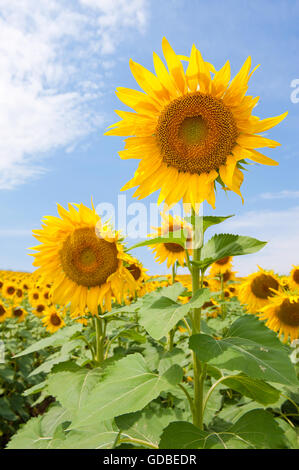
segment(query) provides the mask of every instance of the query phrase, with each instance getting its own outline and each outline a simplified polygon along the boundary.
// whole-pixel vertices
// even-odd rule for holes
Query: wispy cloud
[[[32,236],[32,230],[28,229],[0,229],[0,237],[6,237],[4,238],[11,237],[19,237],[24,238],[22,237]]]
[[[0,126],[1,130],[0,149],[0,189],[10,189],[45,171],[40,162],[48,152],[61,147],[73,146],[82,138],[97,129],[103,124],[104,116],[98,111],[101,107],[95,105],[101,97],[103,82],[106,71],[113,67],[112,55],[129,30],[142,32],[146,25],[146,0],[136,0],[129,2],[122,0],[79,0],[71,2],[64,0],[50,0],[46,2],[37,2],[33,0],[20,0],[17,5],[9,0],[0,0]]]
[[[277,272],[284,273],[288,273],[293,264],[299,264],[298,246],[299,244],[299,205],[285,210],[269,210],[251,211],[239,216],[237,216],[221,224],[221,231],[231,233],[237,233],[241,235],[247,235],[268,242],[265,248],[256,254],[244,256],[236,257],[234,261],[234,265],[239,274],[246,275],[256,270],[258,264],[266,269],[272,269]]]
[[[298,199],[299,197],[299,191],[282,190],[282,191],[272,193],[270,192],[262,193],[260,196],[261,199],[269,200],[282,199]]]

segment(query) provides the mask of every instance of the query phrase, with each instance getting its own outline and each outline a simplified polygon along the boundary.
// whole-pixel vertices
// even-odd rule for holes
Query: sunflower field
[[[44,216],[40,229],[32,232],[38,244],[32,248],[34,273],[0,271],[0,442],[3,449],[299,449],[299,397],[298,378],[299,310],[299,266],[293,265],[287,275],[259,268],[247,277],[239,277],[234,268],[234,258],[261,251],[267,242],[250,237],[220,232],[209,237],[209,228],[219,228],[230,216],[203,215],[200,209],[204,201],[216,209],[216,190],[232,191],[242,198],[241,187],[248,160],[265,165],[277,165],[275,161],[256,150],[264,147],[275,148],[280,144],[259,134],[281,123],[288,113],[262,120],[251,114],[259,99],[246,94],[249,80],[254,71],[249,57],[232,80],[229,61],[217,72],[194,45],[189,56],[178,56],[164,37],[162,44],[164,61],[154,52],[154,74],[131,60],[129,68],[142,91],[119,87],[115,94],[131,111],[115,111],[121,119],[107,130],[106,135],[125,137],[125,147],[119,151],[120,158],[141,160],[134,176],[122,190],[137,187],[134,195],[140,200],[160,190],[157,204],[162,205],[160,225],[143,241],[132,246],[110,223],[102,221],[93,204],[69,203],[67,209],[58,204],[58,215]],[[138,258],[138,248],[146,246],[151,250],[157,263],[165,263],[170,273],[165,276],[151,276]],[[184,217],[172,216],[167,209],[178,203],[184,204]]]

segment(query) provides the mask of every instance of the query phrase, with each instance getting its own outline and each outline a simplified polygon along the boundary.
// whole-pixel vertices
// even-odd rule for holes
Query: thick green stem
[[[194,396],[193,417],[193,424],[203,430],[203,405],[204,383],[206,372],[206,365],[200,362],[195,353],[193,352],[194,387]],[[200,261],[201,257],[201,250],[203,242],[203,235],[199,227],[196,226],[196,215],[194,210],[192,210],[193,222],[193,234],[194,238],[193,241],[194,245],[193,252],[193,261]],[[202,285],[203,281],[199,266],[193,263],[192,270],[192,290],[193,296]],[[201,308],[194,308],[192,315],[192,334],[198,334],[201,330]]]
[[[104,359],[104,347],[105,333],[106,327],[103,328],[103,321],[100,317],[95,317],[95,321],[96,339],[96,360],[98,363],[102,363]]]

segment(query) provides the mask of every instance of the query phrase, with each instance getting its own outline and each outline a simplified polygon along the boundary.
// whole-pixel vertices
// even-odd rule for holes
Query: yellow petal
[[[169,71],[180,91],[183,94],[187,92],[187,87],[184,70],[183,65],[165,37],[164,37],[162,41],[162,47],[165,59],[167,63]]]
[[[273,140],[260,136],[256,135],[244,134],[240,134],[237,139],[237,143],[242,146],[249,149],[259,148],[263,147],[267,147],[274,148],[281,145],[281,144]]]

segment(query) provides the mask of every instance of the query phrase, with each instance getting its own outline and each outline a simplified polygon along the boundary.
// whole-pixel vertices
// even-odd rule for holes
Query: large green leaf
[[[167,335],[168,332],[193,308],[203,307],[201,306],[210,299],[211,294],[208,289],[199,289],[188,303],[182,305],[169,297],[156,295],[152,297],[154,299],[152,303],[147,302],[144,308],[139,311],[139,322],[152,337],[157,340]]]
[[[13,357],[18,357],[26,355],[46,348],[50,346],[55,347],[62,345],[74,335],[78,332],[82,330],[82,324],[77,323],[70,326],[62,328],[55,333],[48,337],[34,343],[30,346],[20,353]]]
[[[156,245],[156,244],[173,243],[178,244],[184,248],[185,248],[186,241],[186,237],[184,233],[184,230],[176,230],[178,231],[170,232],[165,236],[160,236],[152,238],[150,238],[142,242],[138,243],[128,249],[131,250],[140,247]]]
[[[276,449],[285,448],[285,443],[284,432],[277,424],[272,414],[264,410],[259,409],[250,411],[244,415],[233,425],[223,432],[203,431],[189,422],[172,422],[164,431],[160,443],[160,448],[165,449],[194,449],[229,448]]]
[[[235,215],[223,216],[203,216],[193,215],[185,218],[186,221],[194,226],[198,229],[203,231],[204,232],[211,226],[219,224],[223,222],[229,218],[233,217]]]
[[[159,407],[156,403],[151,404],[142,411],[123,415],[116,418],[116,423],[121,432],[120,438],[120,442],[132,442],[132,440],[138,441],[136,445],[142,445],[143,442],[145,447],[158,447],[159,441],[164,428],[171,422],[182,418],[182,413],[180,409],[163,408]]]
[[[63,423],[69,421],[70,417],[69,412],[58,405],[54,404],[47,413],[39,417],[30,419],[27,423],[23,425],[10,441],[7,447],[9,449],[42,449],[59,447],[59,442],[65,438],[62,433],[57,441],[55,434],[58,427]]]
[[[235,374],[237,375],[225,377],[221,382],[222,384],[238,392],[247,397],[251,398],[261,404],[266,405],[274,403],[278,400],[281,392],[265,382],[261,380],[252,378],[247,376],[243,374]],[[208,409],[209,407],[209,401],[208,403]]]
[[[98,423],[93,426],[89,427],[79,430],[75,430],[71,431],[66,434],[66,438],[57,445],[56,444],[56,448],[65,449],[111,449],[118,435],[119,431],[116,425],[113,420],[109,420],[102,422]]]
[[[236,370],[244,372],[248,376],[259,379],[283,384],[292,385],[298,384],[294,366],[291,362],[285,348],[279,341],[274,333],[255,317],[250,315],[246,315],[236,320],[223,339],[216,340],[211,336],[203,334],[194,335],[190,337],[190,348],[195,351],[199,359],[210,364],[230,370]]]
[[[178,365],[174,365],[162,375],[155,374],[149,370],[143,357],[139,353],[135,353],[124,358],[118,361],[106,369],[105,376],[102,381],[95,386],[84,403],[77,412],[71,425],[70,429],[80,429],[94,425],[102,421],[127,413],[138,411],[144,408],[147,404],[158,396],[165,389],[172,385],[179,383],[182,379],[182,370]],[[65,394],[64,388],[69,385],[60,383],[61,391],[55,392],[59,401],[60,394],[63,399]]]
[[[230,234],[216,234],[204,245],[201,251],[201,260],[197,262],[193,261],[191,262],[206,270],[211,264],[219,260],[228,256],[234,256],[250,254],[257,252],[265,246],[267,242],[260,241],[254,238]]]
[[[66,369],[55,373],[55,372],[49,375],[48,380],[47,390],[49,394],[55,397],[59,400],[60,404],[71,412],[78,412],[82,406],[84,406],[88,397],[92,390],[100,381],[102,374],[103,374],[102,369],[98,368],[93,369],[81,368],[73,364],[68,363],[65,368]]]

